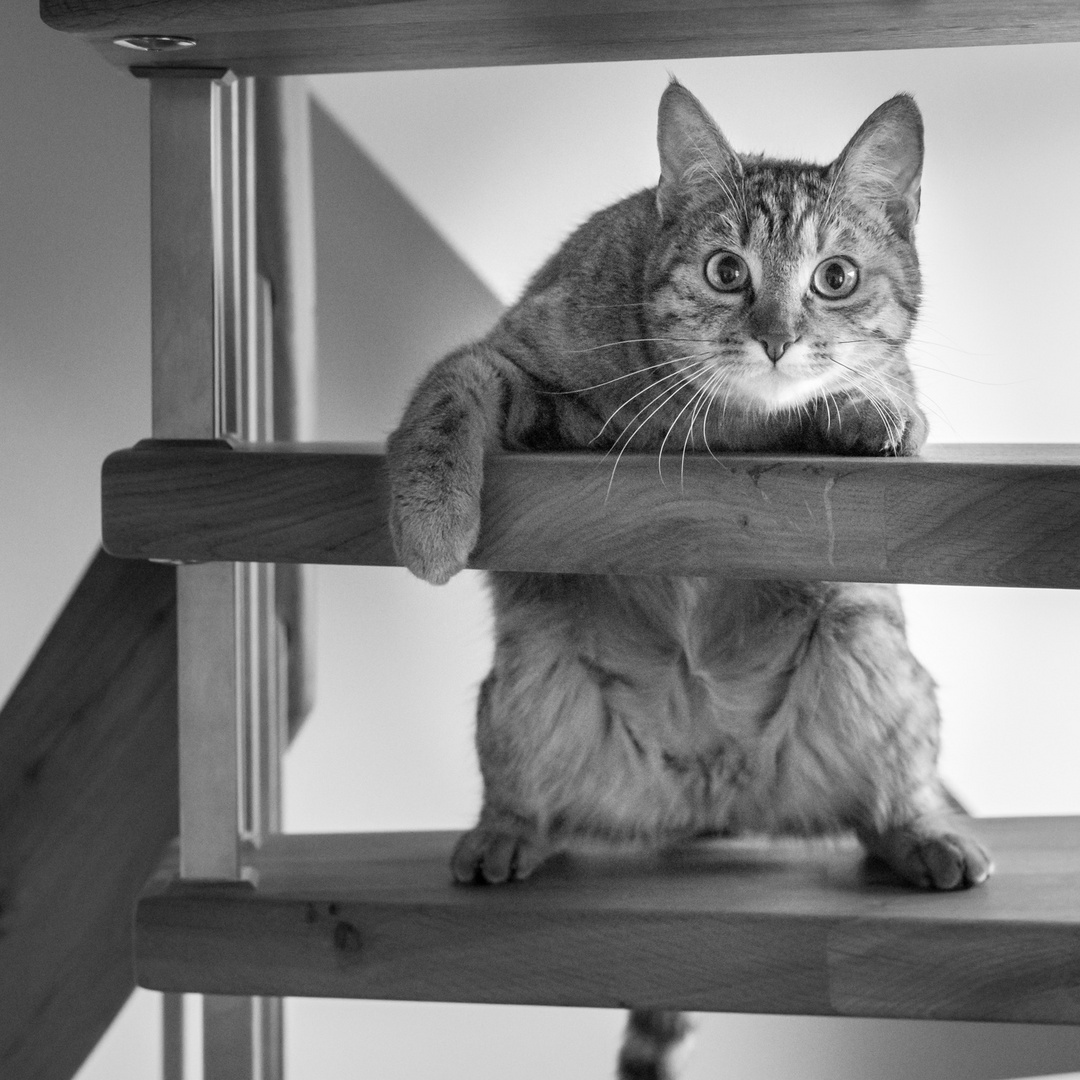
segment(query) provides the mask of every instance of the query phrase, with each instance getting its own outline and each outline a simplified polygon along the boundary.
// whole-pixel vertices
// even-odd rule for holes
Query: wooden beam
[[[1080,588],[1080,445],[931,445],[919,459],[755,455],[670,455],[660,464],[655,457],[625,455],[619,463],[600,454],[494,455],[487,462],[482,535],[471,565],[497,570],[734,575],[748,577]],[[374,447],[310,444],[277,448],[228,449],[227,444],[145,444],[109,456],[103,470],[103,520],[106,547],[117,555],[192,560],[229,560],[394,565],[386,523],[388,496],[382,456]]]
[[[98,554],[0,713],[0,1003],[0,1076],[69,1080],[135,987],[131,961],[131,911],[136,897],[177,830],[177,768],[175,574],[171,567],[119,560]]]
[[[42,17],[51,27],[79,34],[93,42],[110,62],[119,65],[227,67],[239,74],[277,75],[299,73],[573,62],[1030,43],[1080,40],[1080,9],[1070,0],[935,0],[915,4],[901,0],[657,0],[239,0],[155,0],[41,0]],[[172,52],[136,52],[113,44],[115,39],[133,35],[183,35],[197,44]]]
[[[562,857],[523,883],[502,887],[462,887],[450,882],[451,833],[276,836],[252,857],[258,885],[208,887],[171,881],[166,871],[139,903],[137,919],[137,965],[140,984],[158,989],[194,988],[207,992],[610,1007],[643,1006],[700,1010],[1066,1023],[1080,1023],[1080,819],[1025,819],[978,821],[974,824],[995,855],[997,873],[985,887],[957,893],[923,893],[904,887],[882,866],[867,863],[854,844],[722,840],[657,857],[619,856]]]

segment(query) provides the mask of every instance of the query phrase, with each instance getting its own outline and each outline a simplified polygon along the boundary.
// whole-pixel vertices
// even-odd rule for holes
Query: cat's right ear
[[[830,168],[835,181],[855,197],[879,206],[902,237],[909,239],[919,212],[921,178],[923,159],[923,125],[920,111],[909,94],[898,94],[880,106],[868,117]]]
[[[687,194],[706,184],[716,187],[730,196],[733,186],[731,181],[741,175],[742,167],[738,157],[711,117],[692,94],[673,79],[661,98],[658,120],[658,144],[662,174],[657,189],[657,204],[662,220],[668,220],[676,214],[679,204]]]

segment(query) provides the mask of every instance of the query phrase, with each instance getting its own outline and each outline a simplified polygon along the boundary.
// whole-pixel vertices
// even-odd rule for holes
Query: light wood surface
[[[151,88],[150,164],[151,184],[151,239],[152,431],[157,438],[214,438],[222,431],[222,405],[218,391],[223,310],[214,282],[220,275],[220,260],[215,249],[221,218],[220,148],[210,134],[220,131],[222,86],[204,79],[158,79]]]
[[[1080,1023],[1080,818],[978,821],[977,830],[994,852],[998,871],[986,886],[959,893],[921,893],[901,885],[880,865],[868,863],[853,843],[720,841],[660,856],[574,856],[551,862],[528,881],[503,888],[451,884],[447,861],[454,833],[276,836],[251,858],[258,874],[255,887],[175,884],[163,872],[138,905],[136,950],[139,982],[153,988],[248,993],[619,1007],[634,1005],[708,1010]]]
[[[771,455],[671,456],[662,462],[662,476],[655,457],[625,455],[618,465],[599,454],[497,455],[489,458],[484,493],[484,526],[472,565],[491,569],[578,572],[716,574],[753,577],[1080,588],[1080,445],[932,445],[920,459],[888,459]],[[386,526],[387,488],[379,449],[352,445],[318,445],[249,449],[145,443],[110,456],[102,472],[105,547],[117,555],[192,560],[231,560],[389,565],[395,562]]]
[[[228,67],[242,75],[471,66],[1050,42],[1080,40],[1080,9],[1070,0],[926,0],[919,3],[891,0],[577,0],[180,0],[41,0],[42,16],[51,26],[88,37],[109,61],[118,65]],[[136,53],[111,44],[117,36],[173,33],[196,39],[196,46],[176,53]]]
[[[246,741],[237,733],[247,719],[244,701],[246,668],[242,668],[243,644],[237,628],[241,618],[240,581],[245,569],[232,562],[220,562],[177,567],[179,756],[181,872],[187,877],[237,879],[241,875],[238,807],[247,773]]]
[[[100,1038],[135,986],[131,961],[131,912],[134,900],[177,830],[177,760],[175,574],[171,567],[123,561],[98,554],[0,713],[0,1077],[69,1080]]]

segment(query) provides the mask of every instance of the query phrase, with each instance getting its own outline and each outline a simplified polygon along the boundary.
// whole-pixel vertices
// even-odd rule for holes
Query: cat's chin
[[[818,375],[790,374],[775,368],[769,368],[743,375],[738,381],[731,384],[732,396],[738,396],[744,406],[756,409],[766,414],[797,409],[820,397],[828,388],[829,379]]]

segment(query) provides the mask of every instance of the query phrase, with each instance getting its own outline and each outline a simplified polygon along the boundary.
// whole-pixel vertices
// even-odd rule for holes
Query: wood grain
[[[217,332],[213,285],[215,279],[214,186],[214,152],[211,117],[220,114],[220,87],[205,80],[158,80],[151,88],[151,225],[152,433],[159,438],[213,438],[220,430],[216,395],[217,369],[215,358]]]
[[[130,919],[134,901],[177,829],[177,784],[175,574],[172,568],[118,560],[98,554],[1,712],[0,717],[0,1077],[69,1080],[135,987],[131,964]]]
[[[238,74],[277,75],[299,73],[887,49],[1072,41],[1080,39],[1080,9],[1070,0],[928,0],[917,4],[904,0],[687,0],[285,0],[65,0],[41,0],[42,17],[50,26],[87,37],[117,66],[230,67]],[[115,37],[135,34],[169,34],[193,37],[198,45],[178,53],[137,53],[111,44]]]
[[[995,853],[998,872],[985,887],[957,894],[927,894],[905,888],[850,843],[723,841],[658,856],[567,856],[544,867],[528,882],[501,888],[456,886],[449,879],[450,832],[276,837],[251,857],[257,873],[256,887],[202,887],[171,882],[167,867],[138,905],[136,950],[139,982],[157,989],[612,1007],[631,1005],[707,1010],[1079,1023],[1080,1006],[1080,818],[978,821],[977,829]]]
[[[470,564],[480,568],[550,572],[717,574],[748,577],[1080,588],[1080,445],[933,445],[918,459],[753,455],[697,455],[663,460],[626,454],[615,469],[611,459],[589,454],[494,455],[487,462],[481,539]],[[226,444],[147,444],[109,456],[103,469],[103,522],[106,547],[116,555],[200,561],[227,560],[388,565],[395,563],[386,525],[388,498],[382,457],[376,447],[310,444],[262,449],[228,449]]]

